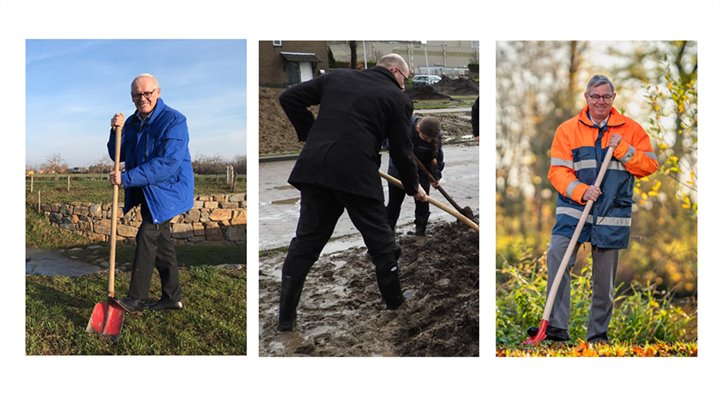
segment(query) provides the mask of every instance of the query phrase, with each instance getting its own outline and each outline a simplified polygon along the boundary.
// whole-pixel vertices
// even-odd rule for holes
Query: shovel
[[[427,196],[427,201],[431,204],[452,215],[464,223],[469,227],[475,231],[479,233],[479,226],[468,218],[456,210],[436,200],[429,196]],[[386,180],[396,186],[400,188],[404,188],[401,182],[397,179],[379,170],[379,175]]]
[[[581,216],[572,236],[562,260],[548,295],[541,322],[536,334],[525,340],[522,344],[535,345],[542,341],[546,338],[546,332],[549,325],[549,319],[557,292],[564,273],[569,263],[573,251],[594,202],[590,199],[586,204]],[[594,185],[599,188],[613,154],[614,147],[609,147]],[[535,328],[531,328],[528,332],[532,334]]]
[[[110,252],[109,267],[108,296],[107,302],[99,302],[95,304],[91,317],[86,328],[86,332],[110,336],[114,341],[119,339],[123,323],[124,313],[123,309],[116,303],[114,287],[115,275],[116,239],[117,223],[117,216],[119,185],[113,185],[113,202],[111,216]],[[121,141],[121,132],[122,127],[115,127],[115,137],[116,135],[114,170],[118,172],[120,167]]]
[[[436,188],[440,191],[443,196],[447,199],[456,210],[464,215],[472,221],[476,223],[472,209],[468,206],[461,208],[437,182],[437,181],[416,155],[414,155],[416,163],[427,176],[431,181],[433,183],[437,184]]]

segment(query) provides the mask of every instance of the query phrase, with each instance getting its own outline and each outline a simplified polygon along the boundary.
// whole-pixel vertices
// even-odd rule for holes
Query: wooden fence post
[[[38,190],[38,201],[37,210],[39,214],[41,211],[41,192],[42,191]]]
[[[30,193],[33,193],[34,183],[34,176],[32,175],[30,175]]]
[[[67,178],[67,192],[70,192],[70,175],[68,175]]]

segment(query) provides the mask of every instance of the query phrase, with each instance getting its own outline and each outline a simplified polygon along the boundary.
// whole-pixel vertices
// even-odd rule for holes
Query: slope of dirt
[[[284,89],[266,88],[261,86],[259,93],[259,155],[290,153],[301,151],[303,143],[298,141],[296,133],[281,107],[278,101],[278,97]]]
[[[433,86],[436,92],[447,95],[479,95],[479,84],[472,80],[464,78],[455,79],[451,79],[447,77],[443,77],[442,80],[437,83]]]
[[[396,311],[387,310],[382,302],[375,279],[373,266],[364,248],[354,248],[321,257],[308,276],[298,310],[297,331],[282,333],[275,331],[280,285],[280,272],[285,252],[277,252],[261,258],[260,273],[260,345],[259,352],[261,356],[479,356],[478,235],[463,224],[455,222],[430,225],[426,239],[403,235],[398,241],[402,249],[402,255],[399,262],[403,289],[410,298]]]
[[[434,87],[435,86],[426,85],[407,90],[404,92],[413,100],[448,100],[452,99],[450,96],[439,93]]]

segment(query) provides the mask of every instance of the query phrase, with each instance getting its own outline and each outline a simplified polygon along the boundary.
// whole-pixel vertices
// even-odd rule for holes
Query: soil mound
[[[437,92],[434,86],[426,85],[407,90],[405,92],[411,99],[416,100],[450,100],[452,97]]]
[[[290,153],[301,151],[303,143],[297,140],[296,132],[287,118],[278,101],[278,97],[284,89],[266,88],[262,86],[259,90],[259,155]]]
[[[280,333],[275,330],[280,287],[280,270],[284,256],[284,251],[263,257],[260,268],[260,356],[479,356],[478,235],[462,223],[443,223],[429,226],[427,237],[403,236],[397,240],[403,251],[399,261],[401,281],[404,291],[412,296],[396,311],[387,310],[381,300],[374,274],[374,268],[364,248],[355,248],[324,256],[314,265],[307,279],[298,308],[297,330],[289,333]]]
[[[479,95],[479,84],[472,80],[464,78],[455,79],[451,79],[445,76],[441,80],[433,86],[437,92],[447,95]]]

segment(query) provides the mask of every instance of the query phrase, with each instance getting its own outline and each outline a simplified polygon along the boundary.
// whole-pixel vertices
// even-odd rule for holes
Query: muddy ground
[[[287,154],[298,153],[302,148],[303,143],[299,142],[295,132],[279,104],[278,97],[284,89],[268,88],[260,87],[259,92],[259,155]],[[444,142],[450,142],[472,133],[470,118],[470,114],[466,112],[454,113],[431,114],[441,120],[441,127]],[[411,97],[419,99],[440,98],[451,98],[447,95],[463,95],[472,90],[472,84],[477,95],[477,84],[471,81],[443,79],[442,81],[433,86],[424,86],[418,89],[426,96],[414,96],[408,92]],[[430,114],[419,113],[418,116],[426,116]],[[317,113],[318,109],[314,107],[313,112]],[[437,92],[442,89],[442,94]]]
[[[364,248],[354,248],[322,256],[308,276],[298,309],[297,331],[281,333],[275,330],[280,286],[280,273],[285,251],[277,252],[261,256],[259,282],[260,356],[479,356],[478,235],[462,223],[437,222],[429,225],[427,237],[422,238],[406,234],[397,239],[403,251],[399,262],[403,289],[411,296],[397,311],[387,310],[382,302],[375,279],[373,266]]]

